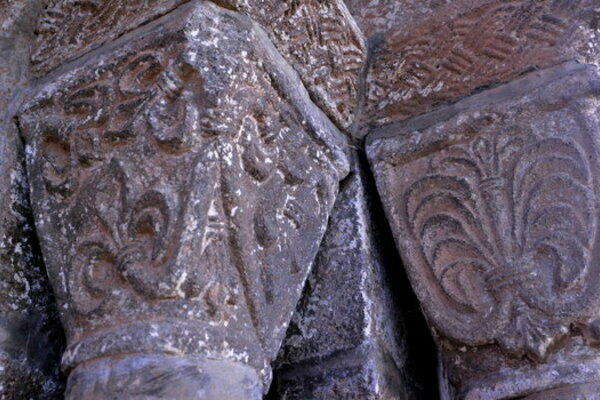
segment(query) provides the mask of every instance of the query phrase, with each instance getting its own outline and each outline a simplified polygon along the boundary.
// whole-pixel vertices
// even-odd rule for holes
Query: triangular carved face
[[[265,359],[275,355],[325,227],[346,162],[338,132],[311,103],[295,75],[285,76],[288,67],[260,34],[251,46],[246,36],[255,34],[238,21],[239,17],[208,4],[176,30],[161,27],[116,49],[99,52],[94,65],[77,66],[45,86],[27,104],[19,118],[28,147],[28,164],[32,174],[32,196],[50,274],[62,308],[71,346],[86,340],[93,331],[122,329],[135,322],[165,319],[196,320],[203,337],[179,341],[179,352],[227,351],[228,340],[236,351],[264,354],[247,361],[263,365]],[[231,49],[217,49],[210,42],[222,39],[219,32],[228,24],[244,34],[227,42]]]
[[[567,334],[574,323],[597,315],[599,266],[595,259],[598,224],[597,190],[598,162],[597,121],[591,115],[593,100],[588,104],[577,98],[556,105],[553,99],[544,98],[536,103],[528,99],[511,108],[486,109],[467,112],[408,135],[388,136],[373,141],[371,155],[388,213],[393,221],[396,239],[418,292],[435,329],[450,339],[472,345],[482,345],[495,342],[514,355],[526,355],[535,360],[543,359],[557,340]]]

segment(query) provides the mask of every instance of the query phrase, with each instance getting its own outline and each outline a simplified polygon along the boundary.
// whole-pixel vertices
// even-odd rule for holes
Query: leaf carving
[[[450,335],[475,344],[493,339],[514,353],[526,353],[537,359],[543,358],[550,344],[565,331],[564,321],[560,322],[555,315],[571,291],[577,289],[590,271],[590,264],[597,223],[591,168],[584,150],[573,140],[553,137],[540,138],[524,130],[513,128],[504,133],[478,137],[469,145],[453,145],[431,158],[429,172],[410,186],[405,193],[405,212],[414,240],[418,243],[433,280],[441,291],[445,306],[451,313],[444,324]],[[473,332],[470,337],[464,337],[464,331]]]

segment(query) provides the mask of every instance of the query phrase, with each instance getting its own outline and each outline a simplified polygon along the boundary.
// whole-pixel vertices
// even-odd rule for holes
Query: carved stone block
[[[182,393],[202,393],[206,399],[255,398],[270,384],[270,363],[276,355],[322,237],[339,182],[348,171],[345,138],[310,99],[298,76],[277,52],[264,31],[245,16],[204,1],[194,1],[60,69],[40,82],[18,117],[27,145],[27,159],[36,224],[68,339],[62,367],[70,374],[67,398],[134,398],[149,394],[139,376],[151,376],[157,398],[172,398],[164,388],[175,387]],[[226,384],[225,370],[242,386]],[[147,373],[120,375],[131,368]]]
[[[576,59],[582,62],[600,64],[600,11],[597,0],[560,1],[556,0],[487,0],[479,1],[459,0],[448,2],[425,0],[377,0],[349,4],[371,39],[373,50],[367,75],[364,124],[383,124],[408,118],[431,110],[440,104],[455,101],[481,88],[509,81],[533,69],[551,67],[568,60]]]
[[[466,99],[452,106],[407,121],[377,129],[368,140],[367,150],[396,240],[410,277],[439,345],[450,398],[473,399],[510,399],[551,390],[545,398],[570,399],[599,383],[600,356],[598,331],[600,312],[598,223],[600,180],[600,75],[595,67],[570,63],[555,68],[530,74],[511,83]]]
[[[350,176],[343,181],[329,221],[329,225],[306,286],[305,291],[290,325],[286,339],[277,362],[278,393],[280,398],[290,400],[347,399],[351,398],[376,400],[409,399],[415,398],[416,391],[410,378],[406,359],[411,350],[407,348],[406,330],[397,308],[386,269],[386,263],[375,222],[373,199],[368,190],[364,173],[357,164]]]
[[[285,58],[298,72],[319,106],[341,127],[348,128],[354,120],[355,109],[358,103],[358,82],[366,54],[364,39],[342,0],[310,0],[301,2],[289,0],[215,0],[216,3],[238,11],[243,11],[260,23],[269,33],[275,45]],[[66,61],[79,57],[106,42],[110,41],[135,28],[162,15],[188,0],[96,0],[90,1],[52,0],[46,6],[38,23],[34,52],[31,58],[34,71],[39,75],[43,75]]]

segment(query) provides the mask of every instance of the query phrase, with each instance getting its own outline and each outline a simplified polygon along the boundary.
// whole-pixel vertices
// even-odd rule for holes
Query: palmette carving
[[[507,372],[500,374],[499,367],[523,377],[532,376],[532,385],[543,385],[534,376],[577,359],[594,359],[586,346],[596,344],[590,333],[600,310],[598,251],[598,134],[600,126],[597,115],[598,77],[593,68],[567,64],[465,100],[448,109],[398,125],[383,127],[369,139],[367,149],[395,236],[415,289],[443,348],[444,358],[460,397],[471,398],[506,398],[531,392]],[[565,381],[585,378],[565,373]],[[462,345],[472,346],[462,354],[455,349]],[[481,370],[476,373],[469,368],[478,363]],[[529,361],[513,364],[525,355]]]
[[[37,95],[29,100],[18,118],[26,139],[37,223],[69,338],[69,348],[63,360],[67,370],[92,357],[139,351],[196,354],[252,364],[268,381],[268,362],[276,353],[324,229],[338,185],[347,168],[342,135],[309,100],[298,79],[264,36],[248,19],[205,2],[195,2],[97,53],[94,64],[75,66],[40,87]],[[178,333],[171,320],[190,325]],[[140,329],[158,330],[156,334],[139,337]],[[116,342],[111,335],[127,338]],[[223,28],[230,36],[223,39]]]
[[[565,319],[563,313],[576,307],[581,299],[574,302],[571,296],[579,291],[589,275],[595,273],[590,263],[597,227],[594,186],[588,156],[578,143],[567,138],[543,138],[530,131],[525,124],[478,137],[467,145],[450,146],[432,157],[427,174],[410,185],[403,195],[404,209],[413,239],[418,242],[428,267],[446,297],[445,308],[469,316],[470,341],[481,342],[494,338],[505,348],[519,354],[525,352],[534,358],[543,358],[549,345],[558,337],[567,333],[571,321]],[[447,326],[449,335],[462,339],[460,332],[465,329],[465,321],[461,320],[459,326]]]

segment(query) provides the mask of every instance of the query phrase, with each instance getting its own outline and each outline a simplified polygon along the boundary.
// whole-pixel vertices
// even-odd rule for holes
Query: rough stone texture
[[[440,346],[448,398],[473,399],[507,399],[538,393],[534,398],[572,399],[598,385],[600,354],[597,348],[600,305],[598,247],[598,191],[600,187],[600,76],[594,67],[569,63],[555,68],[530,74],[514,82],[466,99],[454,105],[400,124],[389,125],[374,132],[368,141],[367,150],[393,231],[411,280]]]
[[[19,89],[26,83],[29,42],[32,35],[31,23],[39,7],[36,1],[20,1],[7,3],[0,2],[0,202],[3,206],[0,212],[0,399],[50,399],[59,398],[63,387],[59,366],[60,354],[64,345],[51,290],[46,274],[34,229],[28,197],[28,186],[25,175],[23,147],[17,132],[10,123],[14,106],[19,100]]]
[[[452,1],[374,0],[365,3],[350,2],[350,7],[370,39],[372,50],[367,77],[363,125],[376,125],[405,119],[431,110],[442,103],[455,101],[481,88],[512,80],[533,69],[550,67],[567,60],[577,59],[582,62],[600,64],[600,6],[596,0],[509,0],[480,1],[460,0]]]
[[[286,0],[216,0],[220,5],[247,13],[267,30],[276,47],[298,72],[318,105],[342,128],[347,129],[353,122],[359,94],[358,80],[363,68],[366,53],[364,39],[342,0],[308,0],[304,1]],[[37,27],[36,47],[32,57],[33,70],[42,76],[65,61],[71,60],[108,41],[114,40],[121,35],[167,12],[188,0],[131,0],[127,1],[113,0],[75,1],[71,0],[50,0]]]
[[[145,23],[162,15],[189,0],[132,0],[128,1],[114,0],[91,0],[87,1],[65,0],[46,0],[41,14],[36,24],[35,39],[34,46],[31,57],[32,71],[38,75],[44,75],[67,61],[72,60],[109,41],[113,40]]]
[[[183,394],[204,390],[206,398],[219,398],[223,369],[204,368],[208,360],[219,360],[240,372],[239,380],[248,381],[252,399],[270,383],[270,363],[276,355],[322,237],[339,182],[348,171],[345,138],[310,99],[299,77],[277,52],[264,31],[246,17],[204,1],[193,1],[149,24],[58,69],[37,84],[18,117],[26,141],[27,164],[37,228],[67,335],[68,347],[63,357],[63,368],[69,373],[68,398],[136,398],[144,383],[133,374],[121,378],[119,373],[129,365],[154,370],[166,385],[175,382]],[[208,376],[199,383],[187,375]]]
[[[297,70],[316,103],[320,107],[343,129],[349,129],[355,120],[361,90],[359,80],[366,59],[366,47],[364,38],[342,0],[226,0],[247,13],[266,28],[279,51]]]
[[[54,300],[38,245],[28,201],[22,150],[15,131],[4,130],[0,142],[0,201],[3,207],[0,213],[0,399],[50,399],[59,398],[64,383],[59,370],[60,355],[64,347],[64,339],[54,304]]]
[[[395,301],[385,268],[388,267],[378,237],[374,215],[373,199],[369,193],[364,173],[357,161],[350,176],[343,182],[329,221],[329,225],[300,303],[292,321],[278,361],[279,398],[292,400],[327,399],[414,399],[416,393],[410,374],[404,369],[408,352],[405,335],[406,329],[395,306]]]
[[[472,0],[422,0],[418,1],[412,0],[344,0],[347,7],[361,30],[366,37],[370,39],[377,35],[384,35],[389,32],[397,30],[403,30],[408,31],[412,24],[417,25],[427,20],[429,16],[439,13],[445,13],[447,18],[454,18],[461,7],[465,7],[469,3],[474,4]],[[487,0],[480,0],[477,4],[484,4]]]
[[[4,123],[10,114],[9,105],[12,109],[18,100],[17,91],[27,83],[28,71],[27,66],[29,55],[30,42],[33,36],[31,25],[39,11],[39,1],[33,0],[24,0],[14,1],[0,0],[0,121],[3,125],[3,134],[6,130]],[[3,141],[9,135],[2,134]]]

